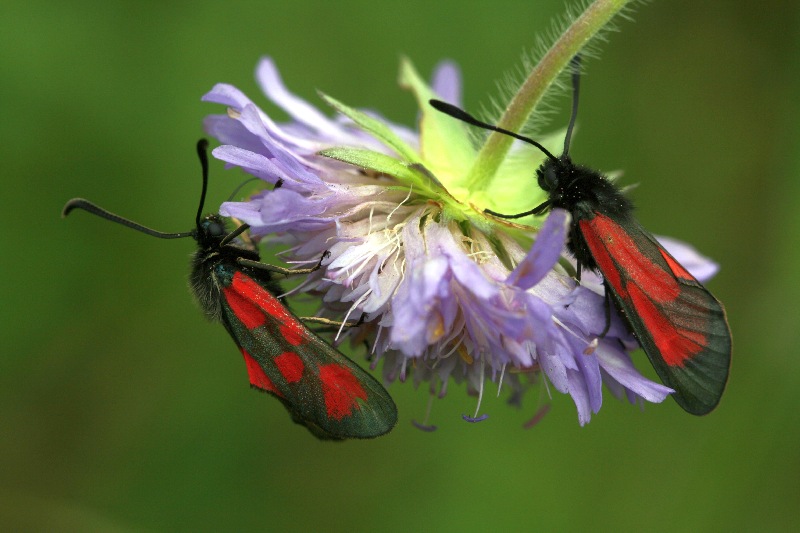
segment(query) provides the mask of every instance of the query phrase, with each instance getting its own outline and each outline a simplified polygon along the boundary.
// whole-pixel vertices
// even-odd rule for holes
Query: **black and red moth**
[[[221,216],[214,214],[201,218],[208,180],[207,141],[201,140],[197,146],[203,172],[203,187],[194,230],[180,233],[162,233],[115,215],[82,198],[71,199],[63,208],[63,217],[75,209],[81,209],[155,237],[168,238],[193,237],[199,245],[191,260],[190,289],[207,318],[221,322],[243,354],[251,386],[274,396],[287,408],[294,422],[303,425],[319,439],[374,438],[389,432],[397,422],[397,409],[388,392],[371,375],[308,329],[277,297],[283,292],[269,272],[285,270],[260,263],[258,252],[231,243],[249,227],[245,224],[228,234]]]
[[[664,248],[633,216],[633,205],[618,187],[598,171],[573,163],[569,155],[570,138],[576,118],[579,88],[579,57],[573,63],[573,108],[565,139],[563,154],[558,158],[532,139],[481,121],[452,105],[436,100],[429,101],[434,108],[469,124],[512,136],[535,146],[547,156],[536,172],[539,186],[548,194],[547,200],[529,211],[512,215],[486,210],[488,214],[507,219],[542,214],[555,207],[570,211],[572,219],[567,246],[576,259],[578,282],[583,267],[603,275],[607,301],[612,301],[645,352],[663,383],[675,390],[673,397],[684,410],[695,415],[708,414],[719,402],[727,382],[731,357],[731,336],[722,304],[667,252]]]

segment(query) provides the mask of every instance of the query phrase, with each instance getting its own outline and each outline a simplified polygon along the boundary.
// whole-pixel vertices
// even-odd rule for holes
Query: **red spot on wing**
[[[354,409],[360,409],[357,399],[366,400],[367,395],[361,384],[348,368],[338,364],[320,365],[319,372],[327,414],[329,418],[339,420],[351,414]]]
[[[686,360],[690,359],[703,350],[706,344],[706,336],[699,332],[683,329],[677,329],[665,314],[664,310],[656,306],[647,294],[645,294],[637,285],[631,285],[629,289],[630,299],[638,314],[652,338],[664,361],[670,366],[684,366]]]
[[[276,366],[288,384],[300,381],[302,378],[304,369],[304,365],[299,355],[293,352],[285,352],[273,358]]]
[[[694,277],[663,248],[658,248],[663,258],[667,263],[669,267],[675,276],[687,280],[696,281]]]
[[[249,303],[249,307],[243,308],[243,315],[247,316],[253,313],[252,308],[259,309],[259,313],[264,319],[252,327],[245,324],[249,329],[262,325],[266,320],[265,315],[269,315],[280,322],[284,323],[292,320],[296,320],[281,302],[267,290],[247,275],[237,270],[234,274],[231,284],[224,290],[226,297],[231,302],[230,294],[236,294],[240,299]],[[233,304],[230,305],[239,318],[239,314]],[[256,323],[257,319],[251,322]]]
[[[279,396],[283,396],[275,386],[255,359],[243,348],[240,349],[244,357],[249,378],[251,385],[257,388],[274,393]]]
[[[297,346],[301,344],[305,341],[306,337],[305,327],[301,323],[293,319],[287,321],[280,326],[280,333],[285,340],[292,346]]]
[[[228,304],[231,308],[237,319],[241,321],[247,329],[253,329],[263,325],[267,319],[264,311],[252,301],[244,297],[232,286],[223,288],[223,292]]]

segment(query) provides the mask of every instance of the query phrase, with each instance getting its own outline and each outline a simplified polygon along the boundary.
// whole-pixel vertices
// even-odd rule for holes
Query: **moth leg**
[[[292,269],[269,264],[244,258],[237,258],[237,263],[240,265],[281,274],[288,276],[303,274],[310,274],[320,269],[324,259],[330,255],[330,251],[325,251],[315,267],[306,269]]]
[[[606,283],[606,285],[604,288],[604,300],[605,322],[605,326],[603,330],[597,338],[604,338],[610,329],[611,323],[611,301],[610,290]]]
[[[364,323],[366,314],[362,313],[358,321],[353,321],[345,322],[332,320],[322,317],[301,317],[300,319],[306,322],[311,322],[330,326],[341,327],[358,327]]]

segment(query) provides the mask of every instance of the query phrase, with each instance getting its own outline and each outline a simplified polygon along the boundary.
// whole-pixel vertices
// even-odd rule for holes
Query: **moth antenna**
[[[536,147],[546,155],[549,159],[557,161],[557,158],[539,143],[533,139],[479,120],[465,111],[451,104],[435,99],[430,99],[429,104],[437,110],[459,120],[472,125],[507,135],[523,141]]]
[[[243,233],[251,227],[247,224],[242,224],[233,231],[227,235],[220,241],[219,246],[224,246],[231,242],[234,239]]]
[[[108,211],[87,200],[80,198],[73,198],[67,202],[62,211],[62,217],[66,217],[69,213],[75,209],[80,209],[88,212],[100,217],[152,236],[164,239],[182,238],[196,235],[194,230],[188,232],[170,233],[165,233],[152,229]]]
[[[208,182],[209,167],[207,151],[208,145],[208,140],[201,138],[197,143],[196,147],[202,170],[202,187],[200,201],[196,217],[196,226],[199,230],[201,222],[202,213],[207,192]]]
[[[571,116],[565,137],[563,155],[568,155],[572,134],[577,116],[579,96],[580,80],[581,54],[576,54],[569,63],[572,69],[571,79],[572,79],[573,94]]]

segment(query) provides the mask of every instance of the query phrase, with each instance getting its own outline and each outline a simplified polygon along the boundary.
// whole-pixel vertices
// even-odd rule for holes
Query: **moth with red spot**
[[[180,233],[162,233],[115,215],[82,198],[71,199],[63,208],[63,217],[75,209],[81,209],[149,235],[164,239],[194,237],[199,247],[191,259],[190,288],[206,317],[222,323],[243,354],[251,386],[274,396],[287,408],[294,422],[305,426],[320,439],[374,438],[390,431],[397,422],[397,409],[391,397],[381,384],[359,366],[308,329],[277,297],[283,292],[270,273],[275,271],[293,274],[312,271],[287,270],[261,263],[258,252],[232,243],[250,226],[242,225],[232,232],[227,232],[222,218],[214,213],[201,219],[208,178],[207,141],[201,140],[197,146],[203,172],[203,187],[194,230]]]
[[[567,246],[577,261],[576,279],[580,282],[581,270],[586,268],[603,274],[608,314],[610,299],[628,325],[664,384],[676,390],[673,396],[682,408],[691,414],[704,415],[714,409],[720,400],[727,382],[731,356],[731,336],[722,304],[667,252],[664,248],[633,216],[633,205],[618,187],[598,171],[573,163],[569,155],[570,139],[576,118],[579,89],[579,56],[573,62],[573,108],[565,139],[563,154],[558,158],[532,139],[481,121],[455,106],[436,100],[429,101],[434,108],[469,124],[511,136],[535,146],[547,156],[536,172],[538,184],[548,195],[547,200],[529,211],[511,215],[485,210],[487,214],[506,219],[514,219],[530,215],[540,215],[553,208],[565,209],[571,213],[572,219]],[[607,316],[606,332],[611,319]]]

